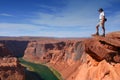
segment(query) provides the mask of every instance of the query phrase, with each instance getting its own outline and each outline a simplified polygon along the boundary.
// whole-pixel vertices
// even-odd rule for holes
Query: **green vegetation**
[[[27,76],[27,80],[33,80],[34,79],[34,80],[62,80],[61,75],[55,70],[53,68],[51,68],[50,69],[46,66],[41,64],[32,63],[24,60],[24,59],[21,58],[18,59],[20,60],[21,64],[22,64],[27,67],[30,71],[29,72],[27,71],[27,74],[33,76],[33,75],[31,75],[31,73],[34,73],[35,75],[34,76],[35,78],[33,78],[32,77],[30,78],[30,76]],[[40,79],[38,79],[38,76],[40,77]],[[35,77],[36,75],[37,77]],[[32,72],[30,73],[30,72]],[[29,79],[28,79],[29,78]],[[36,78],[36,79],[35,79]]]

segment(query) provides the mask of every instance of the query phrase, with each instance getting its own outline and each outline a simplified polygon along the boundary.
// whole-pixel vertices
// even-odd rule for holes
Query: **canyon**
[[[24,67],[19,64],[19,62],[16,57],[23,57],[24,60],[29,61],[34,63],[38,63],[45,64],[48,66],[52,67],[58,71],[62,76],[64,80],[119,80],[120,78],[120,33],[119,31],[117,32],[112,32],[107,34],[106,37],[102,37],[98,36],[99,37],[83,38],[74,39],[76,38],[67,39],[51,38],[35,38],[23,37],[19,39],[17,38],[0,38],[0,52],[1,60],[4,60],[5,56],[8,59],[15,58],[12,63],[15,65],[11,66],[16,68],[16,71],[13,72],[15,73],[10,75],[12,76],[13,75],[17,72],[20,77],[21,75],[21,73],[24,73]],[[1,61],[1,63],[2,67],[8,70],[12,71],[12,68],[7,68],[8,66],[10,67],[9,60],[6,63],[3,67],[4,61]],[[17,80],[24,80],[25,75],[24,74]],[[0,72],[3,74],[7,74],[7,72],[5,71],[6,73],[2,72],[5,70],[3,68]],[[23,72],[20,72],[19,72],[18,69],[21,71]],[[4,80],[5,79],[2,79],[0,80]],[[10,80],[8,79],[7,79],[6,80]]]
[[[25,72],[25,67],[21,66],[21,65],[16,57],[11,56],[12,54],[6,47],[4,44],[0,43],[0,80],[25,80],[25,74],[24,70]]]

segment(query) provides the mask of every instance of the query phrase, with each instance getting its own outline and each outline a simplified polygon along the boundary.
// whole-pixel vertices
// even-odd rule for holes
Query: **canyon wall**
[[[24,73],[25,69],[23,66],[21,66],[17,58],[16,57],[12,57],[12,53],[8,50],[4,44],[0,43],[0,80],[25,80],[25,71]]]
[[[0,58],[0,80],[25,80],[25,71],[24,73],[25,69],[25,68],[19,64],[18,60],[16,59],[18,58],[12,57],[2,57],[4,58]]]
[[[32,62],[41,63],[45,63],[49,66],[51,66],[53,67],[61,73],[62,77],[66,80],[116,80],[120,79],[119,75],[120,71],[120,63],[119,65],[120,59],[120,32],[117,32],[106,35],[106,37],[95,37],[87,39],[81,40],[71,40],[61,41],[53,43],[42,43],[38,41],[30,41],[25,51],[24,58],[24,59],[28,60]]]
[[[12,55],[12,53],[6,48],[4,44],[0,43],[0,57],[2,57]]]
[[[113,33],[109,34],[105,37],[95,37],[92,39],[90,39],[83,41],[84,45],[83,47],[85,47],[84,50],[85,52],[82,56],[81,61],[81,65],[78,67],[78,71],[77,75],[74,80],[119,80],[120,78],[120,32],[116,32],[118,33]]]
[[[23,57],[24,56],[24,52],[27,46],[28,42],[29,41],[25,41],[15,40],[0,40],[0,43],[5,45],[7,49],[8,49],[12,56],[19,57]]]
[[[48,39],[30,40],[25,41],[23,40],[0,40],[0,62],[1,60],[0,67],[0,79],[3,80],[14,80],[13,77],[17,78],[16,77],[16,73],[18,78],[15,80],[25,80],[24,70],[25,68],[20,65],[19,62],[16,57],[22,57],[22,55],[24,59],[32,62],[39,63],[48,64],[46,65],[51,66],[54,68],[58,71],[59,71],[62,76],[64,80],[119,80],[120,78],[120,32],[114,32],[106,35],[106,37],[95,37],[84,39],[74,39],[68,40],[70,39],[50,40],[52,39],[46,40]]]
[[[72,74],[77,75],[73,72],[76,72],[77,67],[81,64],[76,60],[79,60],[81,56],[81,53],[77,53],[77,52],[74,48],[74,46],[78,46],[76,45],[75,45],[77,41],[65,41],[54,43],[41,43],[37,41],[33,41],[35,42],[30,42],[28,45],[28,46],[25,51],[24,59],[27,60],[28,60],[32,62],[39,63],[43,63],[48,64],[48,65],[53,67],[60,72],[63,77],[64,75],[64,79],[70,79],[68,78],[72,76],[70,75],[74,75]],[[81,51],[80,49],[79,51]]]

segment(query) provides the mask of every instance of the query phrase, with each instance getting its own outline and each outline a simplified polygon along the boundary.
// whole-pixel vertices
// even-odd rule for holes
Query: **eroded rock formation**
[[[25,68],[19,64],[19,62],[17,58],[13,57],[12,58],[12,53],[8,50],[4,44],[0,43],[0,80],[25,80],[25,71],[24,73],[25,69]]]
[[[35,61],[40,62],[42,61],[44,63],[48,63],[48,62],[52,63],[56,64],[54,63],[61,61],[59,62],[66,60],[64,61],[72,59],[72,56],[74,52],[74,48],[73,47],[75,44],[75,42],[67,41],[69,42],[65,42],[61,41],[63,42],[53,43],[42,43],[44,44],[34,41],[36,42],[30,42],[28,45],[27,50],[26,48],[24,58],[32,61],[33,59],[33,61],[37,60]]]
[[[104,37],[95,37],[95,38],[83,41],[84,45],[82,46],[86,48],[84,49],[85,53],[82,56],[81,60],[81,64],[78,69],[78,73],[76,77],[75,76],[75,80],[119,80],[120,78],[120,35],[118,36],[114,35],[116,34],[120,34],[118,33],[110,33],[112,34],[108,34],[108,36]],[[112,35],[112,36],[109,35],[113,34]]]
[[[4,58],[0,58],[0,80],[25,80],[25,71],[24,73],[25,69],[25,68],[19,64],[18,60],[16,59],[18,58],[12,57],[2,57]]]
[[[9,51],[10,53],[11,51],[11,55],[15,57],[23,57],[24,53],[25,50],[28,43],[28,41],[24,41],[16,40],[0,40],[0,43],[5,45],[5,46]]]
[[[0,43],[0,57],[12,55],[12,53],[6,48],[4,44]]]
[[[120,39],[116,38],[109,37],[105,36],[107,37],[97,37],[93,39],[91,39],[84,41],[85,47],[85,51],[94,58],[96,58],[96,60],[100,61],[104,59],[106,59],[108,61],[120,62],[117,58],[116,60],[116,55],[118,57],[120,54]]]
[[[68,41],[64,41],[53,43],[41,43],[38,41],[33,41],[29,43],[25,51],[24,59],[34,62],[43,63],[45,63],[53,67],[60,72],[64,79],[67,80],[119,80],[120,78],[120,56],[120,32],[108,34],[106,37],[96,37],[78,41],[72,41],[74,40]]]
[[[77,63],[77,59],[78,61],[79,59],[81,55],[81,54],[74,53],[77,52],[74,48],[74,47],[76,43],[76,41],[65,41],[54,43],[42,43],[34,41],[35,42],[30,42],[28,45],[28,46],[25,51],[24,59],[28,60],[32,62],[42,63],[46,63],[52,66],[60,72],[64,77],[64,79],[66,79],[74,72],[75,72],[76,69],[80,63]]]

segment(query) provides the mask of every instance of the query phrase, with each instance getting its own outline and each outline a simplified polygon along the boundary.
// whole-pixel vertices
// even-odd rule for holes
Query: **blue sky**
[[[103,8],[105,12],[105,14],[108,20],[106,23],[106,33],[116,31],[120,31],[120,0],[0,0],[0,36],[36,36],[55,37],[90,37],[91,35],[92,34],[96,32],[96,31],[95,27],[99,20],[98,15],[99,17],[99,14],[97,10],[100,8]],[[101,27],[100,29],[100,33],[102,33]]]

